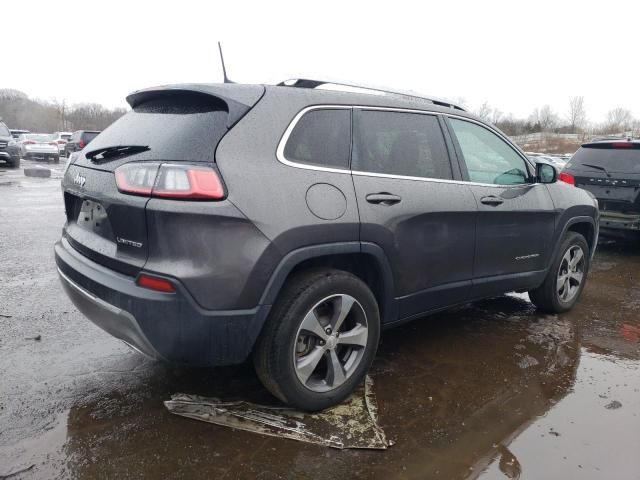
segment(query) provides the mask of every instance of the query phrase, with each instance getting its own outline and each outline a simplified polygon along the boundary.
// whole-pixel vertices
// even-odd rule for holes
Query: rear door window
[[[349,165],[351,134],[351,109],[315,109],[304,114],[295,125],[286,143],[283,154],[286,160],[295,162],[332,168],[348,169]]]
[[[452,118],[448,119],[456,136],[468,173],[470,182],[501,185],[511,185],[528,183],[529,174],[525,161],[511,146],[497,135],[484,127],[468,121]]]
[[[404,176],[443,179],[453,179],[452,170],[442,131],[438,119],[435,115],[389,111],[367,110],[357,110],[355,116],[354,147],[352,165],[352,170],[357,171]]]

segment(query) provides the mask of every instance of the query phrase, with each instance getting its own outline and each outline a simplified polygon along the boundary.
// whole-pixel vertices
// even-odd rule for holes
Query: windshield
[[[0,136],[7,137],[11,136],[9,129],[4,125],[5,124],[0,123]]]
[[[575,154],[567,166],[584,170],[588,170],[597,167],[604,168],[607,172],[630,173],[640,173],[640,149],[625,149],[603,148],[596,148],[582,147]]]

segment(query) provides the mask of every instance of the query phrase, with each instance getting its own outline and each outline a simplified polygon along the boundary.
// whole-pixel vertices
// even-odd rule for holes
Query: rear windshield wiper
[[[589,167],[603,171],[608,177],[611,177],[610,173],[609,173],[605,167],[595,165],[584,163],[580,164],[583,166]]]
[[[90,151],[84,156],[88,159],[95,163],[99,163],[139,153],[150,150],[149,146],[135,145],[121,145],[115,146],[106,147]]]

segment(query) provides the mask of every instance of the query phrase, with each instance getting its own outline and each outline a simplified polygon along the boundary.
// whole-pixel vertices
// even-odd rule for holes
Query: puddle
[[[340,449],[385,449],[392,445],[377,422],[377,406],[372,389],[373,383],[368,375],[364,383],[348,400],[341,404],[318,413],[307,413],[288,408],[259,405],[243,401],[225,402],[215,398],[208,398],[195,395],[179,394],[173,395],[171,400],[164,402],[168,410],[174,414],[219,425],[269,436],[282,437],[302,442]]]

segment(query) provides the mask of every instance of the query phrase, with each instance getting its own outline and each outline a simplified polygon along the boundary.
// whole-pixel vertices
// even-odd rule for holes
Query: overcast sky
[[[273,83],[292,77],[327,77],[410,90],[446,98],[463,99],[472,110],[485,101],[504,112],[510,112],[519,117],[527,117],[534,108],[549,103],[559,115],[565,116],[569,96],[584,95],[589,119],[601,122],[609,109],[620,106],[630,109],[636,117],[640,117],[638,21],[640,2],[506,1],[469,1],[405,2],[395,1],[354,3],[344,0],[337,2],[201,2],[186,0],[167,2],[50,0],[20,4],[13,19],[7,12],[15,1],[3,6],[1,34],[5,53],[0,71],[0,88],[15,88],[35,97],[81,102],[99,102],[111,107],[125,105],[124,97],[134,89],[174,82],[218,82],[223,80],[215,42],[222,40],[229,77],[238,82]]]

